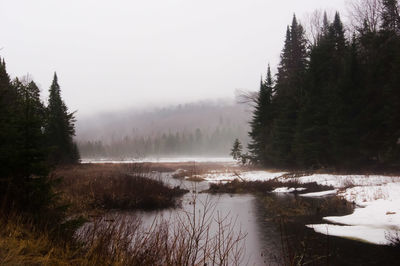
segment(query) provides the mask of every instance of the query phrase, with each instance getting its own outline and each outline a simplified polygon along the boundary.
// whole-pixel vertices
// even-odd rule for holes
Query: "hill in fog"
[[[85,118],[79,119],[77,123],[77,140],[83,158],[125,158],[155,156],[227,156],[235,138],[239,138],[242,142],[247,143],[248,121],[249,113],[243,105],[236,104],[231,101],[203,101],[147,110],[129,110],[121,112],[112,112],[104,113]]]

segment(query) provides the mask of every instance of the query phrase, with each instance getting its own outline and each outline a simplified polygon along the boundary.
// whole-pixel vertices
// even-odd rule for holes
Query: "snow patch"
[[[217,173],[210,173],[203,175],[202,176],[204,180],[211,182],[232,181],[236,179],[240,180],[241,181],[266,181],[274,179],[283,175],[286,172],[278,172],[258,171],[250,171],[246,172],[237,172],[231,173],[233,172]]]
[[[293,188],[283,187],[279,187],[281,188],[277,188],[273,191],[271,192],[278,193],[291,193],[297,191],[303,191],[307,189],[305,188]]]
[[[364,226],[344,226],[328,224],[314,224],[312,225],[307,225],[307,227],[314,229],[315,232],[321,233],[327,235],[340,237],[347,238],[380,245],[386,245],[390,244],[389,240],[387,239],[388,233],[385,229],[381,228],[372,228]]]
[[[353,213],[345,216],[324,217],[323,219],[337,225],[308,225],[317,232],[342,237],[356,239],[376,244],[385,245],[390,244],[387,236],[394,235],[400,231],[400,177],[394,176],[382,176],[372,175],[368,176],[356,175],[351,176],[331,175],[312,175],[314,176],[301,177],[299,182],[316,182],[322,185],[331,185],[337,188],[339,196],[357,205]]]
[[[308,193],[304,194],[300,194],[300,196],[305,197],[323,197],[327,196],[336,195],[337,191],[336,188],[335,190],[331,190],[318,192]]]

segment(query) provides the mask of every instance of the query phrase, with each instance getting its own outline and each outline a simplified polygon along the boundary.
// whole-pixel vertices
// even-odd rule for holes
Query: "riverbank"
[[[328,216],[323,218],[326,223],[306,225],[320,233],[368,242],[380,245],[398,245],[398,239],[400,228],[400,177],[396,175],[346,175],[302,173],[293,173],[262,171],[236,171],[223,174],[210,173],[200,176],[205,180],[215,184],[210,187],[213,192],[230,193],[259,191],[281,193],[296,193],[303,197],[322,197],[334,195],[356,205],[354,213],[344,216]]]

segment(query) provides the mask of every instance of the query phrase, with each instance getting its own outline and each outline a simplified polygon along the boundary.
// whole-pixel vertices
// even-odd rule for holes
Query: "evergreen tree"
[[[11,85],[10,78],[6,70],[6,62],[0,58],[0,198],[3,210],[8,203],[10,197],[9,194],[13,180],[12,176],[19,170],[15,163],[18,158],[17,154],[16,143],[18,132],[16,125],[16,118],[17,110],[16,106],[17,102],[17,95]]]
[[[270,139],[270,135],[272,123],[273,116],[272,103],[273,82],[271,72],[269,64],[265,81],[261,80],[260,85],[260,89],[256,103],[253,113],[253,117],[250,123],[251,131],[248,133],[252,140],[248,146],[251,156],[253,163],[261,163],[267,166],[268,162],[268,150]]]
[[[14,172],[10,191],[12,199],[18,199],[14,202],[16,209],[43,214],[50,206],[53,202],[54,195],[52,191],[52,185],[48,178],[48,168],[46,164],[47,151],[45,145],[45,137],[43,131],[45,123],[45,109],[40,99],[40,93],[39,89],[33,81],[27,80],[23,82],[17,79],[11,83],[17,94],[17,115],[16,126],[18,133],[15,144],[15,148],[17,152],[17,157],[14,162],[18,168],[18,172]]]
[[[75,134],[74,121],[75,123],[74,113],[70,113],[67,108],[61,97],[61,92],[56,73],[55,72],[52,84],[49,91],[49,100],[47,108],[47,121],[45,129],[48,145],[50,148],[49,163],[54,164],[75,163],[79,157],[79,154],[73,141],[73,137]]]
[[[230,155],[234,158],[232,159],[236,160],[241,161],[242,157],[242,150],[243,148],[241,142],[240,143],[239,139],[235,139]]]
[[[295,147],[295,153],[297,157],[297,162],[300,166],[317,167],[331,165],[333,162],[335,144],[334,138],[339,138],[337,131],[338,123],[342,122],[338,117],[338,112],[341,112],[344,102],[342,98],[342,94],[338,93],[341,86],[338,81],[344,76],[344,62],[347,49],[343,26],[338,13],[336,13],[335,18],[332,24],[325,20],[325,25],[317,44],[311,47],[309,68],[307,71],[307,78],[305,84],[305,93],[302,97],[302,103],[299,114],[296,132]]]
[[[334,46],[336,52],[339,53],[343,52],[345,50],[346,46],[345,34],[343,24],[341,20],[340,16],[338,12],[336,12],[335,15],[334,20],[331,26],[329,32],[331,40],[332,39]]]
[[[281,61],[278,69],[276,89],[276,93],[273,100],[274,109],[276,114],[271,134],[273,135],[270,155],[274,164],[281,166],[287,166],[293,164],[295,160],[293,149],[294,149],[294,140],[298,111],[301,101],[301,97],[304,92],[304,79],[308,63],[306,41],[303,28],[294,15],[291,27],[287,29],[285,44],[281,56]]]
[[[368,25],[350,40],[346,39],[344,27],[339,14],[335,14],[333,22],[329,22],[325,12],[321,30],[315,43],[307,49],[304,39],[303,29],[294,16],[291,26],[286,30],[286,37],[273,94],[268,94],[270,102],[261,99],[266,87],[265,82],[261,83],[259,96],[252,118],[250,136],[252,140],[248,147],[256,161],[268,166],[287,167],[318,168],[322,167],[349,168],[380,166],[400,167],[400,40],[398,2],[391,0],[383,1],[382,24],[379,32],[368,30]],[[269,106],[269,116],[264,116],[262,110],[266,110],[265,106]]]
[[[40,100],[40,96],[39,89],[33,81],[20,82],[17,78],[11,83],[5,68],[4,60],[0,64],[0,139],[0,201],[2,214],[5,215],[13,211],[20,211],[28,213],[35,218],[45,215],[50,209],[49,207],[54,203],[54,195],[52,191],[52,183],[47,179],[48,169],[45,162],[46,156],[46,152],[44,135],[42,130],[45,123],[44,114],[44,107]]]

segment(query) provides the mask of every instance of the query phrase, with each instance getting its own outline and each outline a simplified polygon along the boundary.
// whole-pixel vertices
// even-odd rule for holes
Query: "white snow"
[[[349,238],[356,239],[380,245],[390,244],[388,236],[397,234],[400,230],[400,177],[371,175],[367,176],[356,175],[352,176],[328,175],[314,175],[300,178],[300,183],[311,182],[316,182],[323,185],[331,185],[337,188],[337,195],[347,200],[356,204],[357,206],[353,214],[344,216],[328,217],[324,217],[324,220],[336,224],[310,225],[309,227],[320,233]]]
[[[297,191],[303,191],[307,189],[305,188],[295,188],[283,187],[279,187],[281,188],[277,188],[271,192],[278,193],[291,193]]]
[[[291,181],[295,180],[301,183],[308,183],[315,182],[321,185],[332,186],[336,188],[342,188],[356,186],[364,186],[379,185],[396,182],[400,182],[400,177],[385,176],[371,175],[342,175],[320,174],[315,174],[313,175],[300,177],[298,178],[287,178]]]
[[[283,175],[286,172],[279,172],[257,171],[249,171],[247,172],[236,172],[210,173],[203,175],[202,176],[204,180],[211,182],[232,181],[236,179],[243,181],[265,181],[269,180],[274,179]]]
[[[373,228],[362,226],[346,226],[327,224],[316,224],[312,225],[308,225],[306,226],[315,230],[316,232],[332,236],[336,236],[346,238],[367,242],[375,244],[383,245],[390,244],[386,237],[387,237],[387,232],[382,228]]]
[[[305,197],[323,197],[332,195],[336,195],[337,191],[336,189],[334,190],[330,190],[326,191],[316,192],[310,193],[300,194],[300,196]]]

